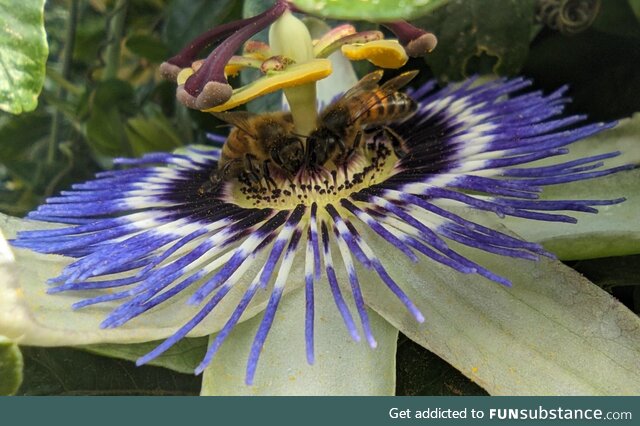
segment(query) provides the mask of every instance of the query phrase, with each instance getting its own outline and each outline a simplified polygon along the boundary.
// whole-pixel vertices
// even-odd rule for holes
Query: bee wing
[[[383,70],[377,70],[366,75],[356,83],[353,87],[343,94],[340,100],[349,98],[353,96],[357,95],[363,92],[370,91],[374,90],[378,88],[378,83],[383,75]]]
[[[412,71],[408,71],[401,74],[389,80],[382,85],[380,89],[386,91],[396,92],[403,87],[409,83],[419,72],[417,69]]]
[[[350,98],[362,95],[363,93],[372,92],[379,88],[378,83],[383,75],[383,70],[377,70],[366,75],[362,78],[351,88],[347,91],[338,99],[327,107],[322,112],[322,116],[327,117],[335,111],[340,109],[348,102]],[[357,111],[354,111],[354,115],[359,116],[365,113],[375,105],[373,104],[369,106],[364,103],[358,103],[359,107]]]
[[[230,111],[221,113],[215,112],[209,112],[214,116],[220,120],[225,122],[243,131],[248,134],[252,133],[248,130],[251,129],[250,120],[254,118],[257,115],[248,112],[242,111]]]
[[[368,90],[368,95],[361,98],[359,103],[359,107],[352,114],[353,117],[352,122],[356,122],[359,118],[377,105],[382,101],[388,97],[391,96],[407,84],[417,75],[419,71],[413,70],[401,74],[387,81],[379,87],[376,85],[372,88]],[[380,71],[380,78],[382,74],[382,71]],[[367,78],[370,74],[364,78]]]

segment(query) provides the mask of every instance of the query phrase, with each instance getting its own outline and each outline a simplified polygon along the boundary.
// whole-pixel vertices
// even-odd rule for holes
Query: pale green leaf
[[[417,323],[383,285],[367,286],[365,296],[369,305],[413,340],[437,354],[494,395],[637,395],[640,391],[640,319],[610,295],[558,261],[543,259],[538,262],[508,258],[466,248],[459,249],[461,253],[513,282],[513,288],[507,288],[475,275],[464,275],[425,258],[416,264],[397,251],[387,250],[384,242],[376,251],[391,274],[404,288],[426,317],[424,324]],[[362,282],[374,282],[370,271],[363,271]]]
[[[0,395],[13,395],[19,388],[23,378],[23,362],[22,355],[17,345],[4,336],[0,336]]]
[[[407,0],[398,2],[397,0],[382,0],[367,2],[348,0],[294,0],[293,3],[302,10],[311,14],[318,16],[337,19],[352,20],[361,20],[381,22],[387,22],[395,20],[404,20],[411,19],[422,16],[439,7],[447,3],[450,0]]]
[[[0,109],[16,114],[34,110],[37,105],[37,99],[44,83],[45,67],[48,51],[43,15],[44,7],[44,0],[0,0]]]
[[[273,325],[260,356],[253,386],[246,386],[245,381],[247,357],[262,318],[258,316],[236,327],[229,336],[210,366],[204,372],[202,395],[393,395],[395,391],[395,358],[398,330],[374,312],[369,311],[372,329],[378,345],[375,349],[370,348],[363,338],[361,342],[354,342],[349,335],[333,300],[325,280],[315,285],[315,364],[307,365],[304,334],[305,300],[304,290],[295,291],[284,297],[278,309]],[[348,282],[347,276],[338,277],[340,282]]]

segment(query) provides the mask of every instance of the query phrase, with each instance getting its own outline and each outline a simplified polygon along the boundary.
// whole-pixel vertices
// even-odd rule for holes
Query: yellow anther
[[[195,71],[191,68],[183,68],[179,73],[176,80],[178,85],[183,85],[190,76],[194,74]]]
[[[367,43],[359,44],[350,44],[342,46],[341,51],[349,60],[362,60],[366,59],[375,65],[384,68],[399,68],[406,64],[408,57],[403,47],[395,40],[376,40]]]
[[[289,66],[285,71],[279,72],[274,72],[260,78],[247,85],[241,87],[234,90],[230,99],[225,103],[203,111],[208,112],[222,112],[236,107],[256,98],[280,89],[297,86],[317,81],[330,75],[332,71],[331,62],[327,59],[315,59],[310,61]]]

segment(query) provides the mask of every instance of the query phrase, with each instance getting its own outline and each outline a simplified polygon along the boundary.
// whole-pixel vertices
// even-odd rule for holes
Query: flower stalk
[[[298,63],[308,62],[314,59],[313,45],[310,33],[304,23],[294,16],[291,12],[287,11],[269,28],[269,41],[272,51],[276,55],[282,55]],[[290,107],[294,122],[296,134],[307,135],[315,129],[317,121],[316,88],[316,83],[312,82],[284,89],[284,93]]]

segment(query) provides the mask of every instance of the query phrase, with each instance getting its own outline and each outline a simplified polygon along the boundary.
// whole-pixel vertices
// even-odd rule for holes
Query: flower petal
[[[374,351],[364,342],[357,343],[352,340],[337,310],[325,278],[315,285],[316,320],[315,335],[315,364],[308,365],[304,347],[305,335],[304,321],[305,311],[305,291],[293,291],[282,300],[267,340],[260,356],[260,364],[252,386],[245,385],[246,364],[245,360],[261,322],[261,318],[255,318],[237,326],[210,365],[204,372],[202,394],[207,395],[393,395],[395,391],[395,357],[397,337],[397,329],[374,312],[369,311],[372,329],[379,344]],[[348,282],[347,276],[338,276],[340,282]],[[337,268],[336,272],[341,273],[344,268]],[[350,305],[350,310],[355,311],[354,306]]]
[[[632,170],[601,178],[594,182],[576,182],[546,187],[541,198],[564,199],[569,197],[599,199],[623,197],[627,200],[619,204],[599,207],[597,216],[579,212],[571,214],[578,220],[577,224],[569,226],[548,222],[533,225],[517,218],[506,217],[503,222],[505,226],[522,236],[526,240],[539,243],[563,260],[574,260],[627,255],[640,253],[640,227],[638,223],[638,212],[640,212],[640,170]]]
[[[624,203],[599,208],[599,214],[594,215],[577,212],[573,214],[578,220],[577,224],[569,227],[556,223],[540,223],[534,228],[526,221],[511,217],[504,217],[503,224],[527,240],[540,243],[563,260],[571,260],[624,255],[640,253],[640,227],[637,219],[640,208],[640,170],[632,170],[601,178],[596,181],[573,182],[546,187],[541,195],[541,199],[601,199],[625,197]],[[640,145],[637,140],[640,133],[640,113],[636,113],[633,117],[623,120],[615,127],[573,144],[569,153],[563,156],[563,162],[588,157],[598,152],[603,153],[621,151],[622,155],[604,160],[604,167],[615,167],[627,164],[640,164]],[[536,165],[544,165],[554,160],[549,159],[540,161]]]
[[[399,303],[380,287],[367,287],[365,297],[369,305],[413,340],[437,354],[494,395],[637,395],[640,389],[640,319],[611,296],[559,262],[544,258],[536,262],[519,259],[510,259],[480,251],[460,247],[459,251],[513,282],[513,288],[498,286],[475,275],[463,275],[431,260],[424,260],[418,264],[411,263],[402,255],[382,248],[376,251],[393,276],[403,283],[411,298],[426,316],[424,324],[418,324]],[[480,222],[482,214],[474,214],[473,221]],[[374,278],[363,271],[363,280]]]
[[[73,311],[72,305],[91,296],[105,294],[99,290],[83,292],[68,292],[52,295],[47,293],[46,281],[61,274],[64,267],[73,260],[62,256],[39,254],[25,249],[13,249],[14,260],[0,264],[3,279],[0,283],[0,333],[21,344],[44,346],[84,345],[98,343],[135,343],[163,339],[175,333],[178,328],[194,316],[200,308],[186,303],[192,292],[178,295],[173,303],[163,304],[122,326],[112,329],[101,329],[100,325],[111,311],[120,305],[118,300],[102,303],[84,308],[80,311]],[[222,327],[235,308],[244,292],[242,279],[237,288],[231,290],[215,311],[188,335],[195,337],[207,335],[217,331]],[[1,230],[9,238],[13,238],[18,231],[56,227],[51,225],[13,218],[2,215],[0,221]],[[263,310],[267,303],[268,295],[258,293],[242,319],[250,318]],[[247,275],[254,276],[260,263],[258,258]],[[303,265],[293,265],[292,273],[303,274]],[[0,242],[6,250],[10,250],[3,238]],[[296,288],[292,284],[286,291]]]
[[[207,348],[207,337],[201,337],[199,338],[187,338],[180,341],[161,356],[149,362],[149,365],[162,367],[185,374],[193,374],[194,369],[201,361]],[[138,344],[104,344],[81,346],[80,348],[92,353],[131,361],[135,361],[152,350],[162,342],[152,341]]]

